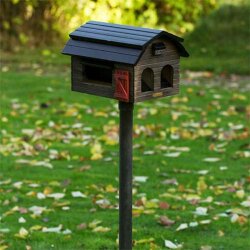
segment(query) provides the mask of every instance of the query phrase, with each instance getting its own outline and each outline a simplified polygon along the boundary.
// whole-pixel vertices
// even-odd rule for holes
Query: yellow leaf
[[[107,232],[111,230],[110,228],[106,227],[99,226],[95,228],[91,231],[96,232]]]
[[[141,209],[137,208],[139,209],[133,209],[132,212],[133,217],[135,217],[140,216],[143,212],[145,210]]]
[[[8,249],[8,246],[6,245],[2,245],[1,247],[0,245],[0,250],[4,250]]]
[[[154,238],[149,238],[147,239],[143,239],[137,240],[135,241],[135,245],[140,244],[142,244],[154,242]]]
[[[49,184],[50,186],[59,187],[61,186],[60,182],[56,181],[53,181],[49,182]]]
[[[33,231],[38,231],[42,229],[42,226],[40,225],[35,225],[29,228],[31,229],[28,230]]]
[[[236,192],[236,197],[242,199],[244,198],[245,194],[244,190],[239,190],[237,191]]]
[[[34,196],[32,197],[36,196],[36,192],[35,191],[31,191],[27,193],[26,194],[26,195],[31,197]]]
[[[152,201],[146,201],[145,208],[150,208],[148,209],[154,208],[158,208],[158,201],[155,202],[151,200]]]
[[[53,204],[54,207],[60,207],[69,206],[70,204],[70,202],[68,201],[63,202],[59,202],[55,201]]]
[[[100,143],[96,142],[91,148],[91,152],[92,156],[91,155],[91,160],[96,160],[101,159],[103,158],[102,154],[102,150],[103,151]]]
[[[66,109],[65,116],[69,117],[72,116],[76,116],[78,114],[78,110],[75,108],[69,108],[67,111]]]
[[[206,190],[208,186],[207,185],[203,176],[201,177],[199,177],[199,179],[197,183],[197,190],[200,194],[201,193]]]
[[[92,229],[96,228],[98,224],[102,223],[103,222],[99,220],[95,220],[91,222],[88,224],[88,227]]]
[[[220,230],[219,229],[218,234],[219,237],[223,237],[225,235],[224,231]]]
[[[18,234],[15,234],[15,236],[19,238],[26,239],[28,237],[29,233],[26,229],[22,227],[22,229],[21,227]]]
[[[148,209],[143,212],[145,214],[154,214],[155,212],[156,211],[152,209]]]
[[[99,117],[108,117],[107,113],[106,112],[98,111],[100,112],[96,112],[95,111],[94,116]]]
[[[107,191],[105,192],[109,192],[112,193],[117,191],[117,188],[115,188],[110,184],[108,185],[107,185],[105,189]]]

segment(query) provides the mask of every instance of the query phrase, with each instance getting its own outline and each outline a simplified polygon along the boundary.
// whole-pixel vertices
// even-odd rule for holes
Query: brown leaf
[[[144,204],[142,200],[140,199],[136,201],[135,202],[135,206],[140,207],[140,206],[144,206]]]
[[[159,208],[162,209],[169,209],[170,207],[170,205],[166,202],[159,202]]]
[[[83,230],[87,228],[87,224],[86,223],[82,223],[78,225],[77,226],[78,231],[79,230]]]
[[[175,223],[176,222],[170,219],[166,216],[160,216],[159,221],[158,222],[162,225],[168,227],[169,227]]]
[[[247,219],[245,216],[240,215],[240,217],[239,215],[237,222],[238,220],[239,224],[243,225],[243,224],[247,223],[248,220]]]
[[[88,170],[92,168],[91,167],[90,165],[87,165],[83,166],[76,170],[79,172],[83,172]]]
[[[25,214],[28,213],[28,209],[23,207],[19,207],[18,209],[21,214]]]

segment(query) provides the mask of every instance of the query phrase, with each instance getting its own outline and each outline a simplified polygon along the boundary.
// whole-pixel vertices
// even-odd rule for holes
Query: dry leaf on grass
[[[174,224],[175,222],[175,221],[170,219],[166,216],[160,216],[158,222],[160,224],[164,226],[168,227]]]
[[[176,244],[171,241],[167,240],[164,241],[165,247],[166,247],[170,249],[181,249],[182,248],[182,244]]]
[[[72,191],[71,193],[72,197],[77,198],[86,198],[87,196],[81,192],[79,191]]]

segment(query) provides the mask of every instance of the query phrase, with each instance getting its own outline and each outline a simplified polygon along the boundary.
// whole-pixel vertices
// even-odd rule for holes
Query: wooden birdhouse
[[[183,39],[165,31],[138,27],[90,21],[80,27],[70,34],[70,38],[63,50],[62,53],[71,56],[72,84],[72,90],[85,93],[116,99],[120,101],[134,103],[159,97],[170,96],[179,93],[179,69],[180,57],[188,57],[189,55],[182,44]]]

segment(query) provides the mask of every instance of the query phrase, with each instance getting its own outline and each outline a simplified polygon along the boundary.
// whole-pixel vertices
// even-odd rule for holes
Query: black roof
[[[187,58],[189,55],[182,44],[183,39],[165,31],[131,26],[115,24],[94,21],[90,21],[81,26],[69,35],[71,39],[67,43],[62,52],[63,54],[81,56],[85,57],[129,64],[135,65],[148,44],[154,39],[159,37],[168,39],[173,42],[176,46],[180,55]]]

